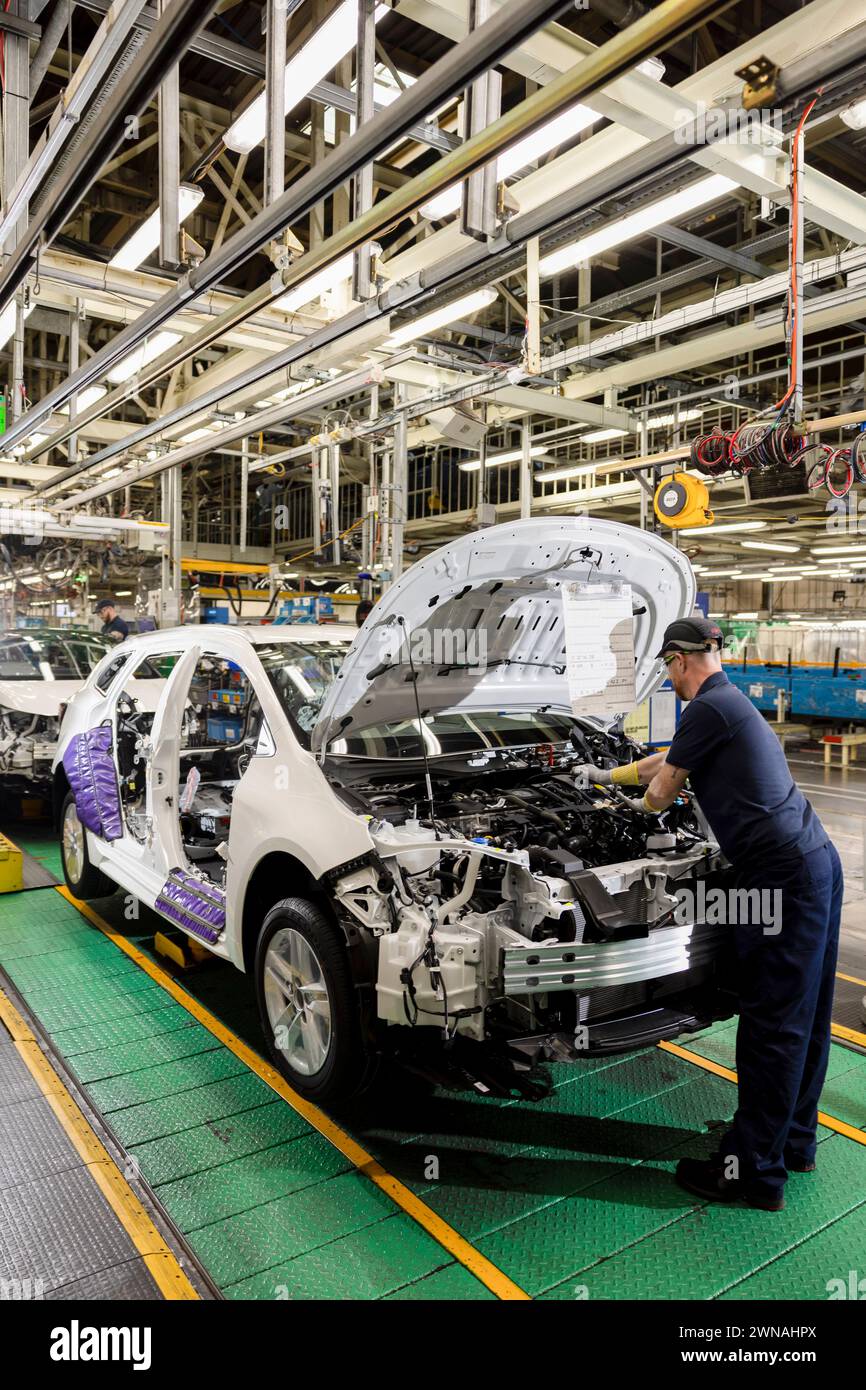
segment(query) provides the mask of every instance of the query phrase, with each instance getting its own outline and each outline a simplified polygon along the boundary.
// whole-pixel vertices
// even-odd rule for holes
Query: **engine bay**
[[[495,750],[395,767],[371,759],[333,759],[326,770],[334,790],[357,814],[366,816],[377,852],[396,882],[392,917],[373,908],[362,875],[353,875],[337,890],[345,906],[378,934],[378,1014],[390,1023],[418,1025],[443,1021],[446,1034],[488,1039],[493,1033],[574,1037],[577,1027],[680,991],[701,987],[713,976],[718,935],[682,912],[680,890],[725,872],[719,849],[708,837],[692,795],[685,793],[661,816],[647,814],[618,786],[581,785],[580,765],[610,766],[642,756],[644,751],[618,731],[578,730],[570,743]],[[673,968],[658,968],[662,953],[673,951]]]

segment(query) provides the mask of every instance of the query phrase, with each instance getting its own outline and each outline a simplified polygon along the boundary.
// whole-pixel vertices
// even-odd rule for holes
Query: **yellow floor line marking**
[[[674,1043],[664,1041],[657,1044],[661,1048],[701,1068],[736,1084],[737,1080],[737,1073],[730,1069],[690,1051]],[[822,1111],[818,1111],[818,1120],[824,1126],[866,1147],[866,1132]]]
[[[832,1024],[831,1029],[833,1036],[838,1037],[850,1042],[853,1042],[863,1047],[866,1047],[866,1034],[842,1025]]]
[[[866,987],[866,980],[861,979],[842,972],[836,971],[836,977],[852,983]]]
[[[326,1138],[365,1176],[384,1192],[460,1263],[501,1300],[527,1300],[531,1297],[412,1192],[405,1184],[382,1168],[374,1158],[345,1131],[316,1106],[295,1092],[276,1069],[259,1056],[160,967],[100,917],[88,904],[75,899],[65,886],[59,885],[56,890],[140,967],[266,1083],[314,1128]]]
[[[38,1045],[26,1023],[4,991],[0,988],[0,1018],[10,1032],[13,1043],[72,1144],[87,1166],[89,1172],[138,1251],[166,1300],[198,1300],[199,1296],[165,1241],[45,1054]]]

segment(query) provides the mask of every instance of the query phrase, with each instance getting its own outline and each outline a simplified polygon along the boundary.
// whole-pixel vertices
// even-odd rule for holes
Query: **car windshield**
[[[328,745],[332,755],[384,759],[420,758],[425,751],[428,757],[463,754],[537,744],[567,742],[575,723],[565,714],[474,712],[470,715],[457,713],[414,719],[365,728],[355,733],[338,737]]]
[[[51,632],[34,632],[32,636],[24,633],[0,633],[0,680],[9,681],[59,680],[83,680],[105,655],[110,647],[105,640],[90,634],[70,634]]]
[[[319,638],[309,642],[283,642],[257,646],[256,651],[273,688],[297,735],[306,746],[327,692],[350,646],[344,639]]]

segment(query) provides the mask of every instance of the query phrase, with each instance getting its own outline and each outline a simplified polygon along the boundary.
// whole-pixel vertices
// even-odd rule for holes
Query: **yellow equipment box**
[[[23,860],[22,851],[0,833],[0,893],[19,891],[23,889]]]

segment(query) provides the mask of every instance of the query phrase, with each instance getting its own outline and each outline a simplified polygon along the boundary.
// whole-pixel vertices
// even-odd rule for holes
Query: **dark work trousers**
[[[780,1196],[787,1178],[786,1159],[815,1159],[818,1103],[829,1059],[831,1019],[843,892],[843,873],[836,848],[829,843],[791,861],[771,863],[737,877],[740,888],[782,892],[779,931],[769,930],[767,920],[732,926],[740,1002],[736,1052],[738,1079],[738,1106],[731,1128],[719,1147],[720,1157],[737,1156],[740,1176],[746,1186],[763,1196]]]

